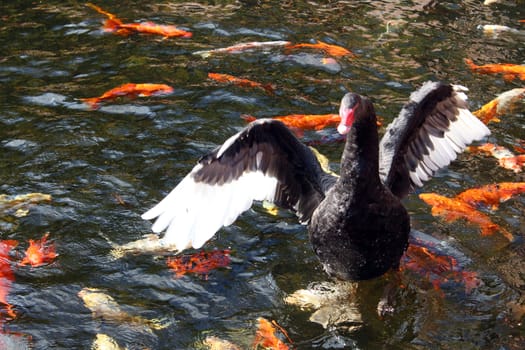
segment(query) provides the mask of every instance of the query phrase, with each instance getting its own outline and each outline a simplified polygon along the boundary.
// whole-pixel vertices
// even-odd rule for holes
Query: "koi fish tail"
[[[95,110],[99,108],[99,102],[100,102],[99,98],[95,97],[93,98],[82,98],[81,101],[82,101],[88,105],[91,110]]]
[[[468,58],[465,58],[464,60],[467,65],[470,69],[474,70],[478,68],[479,67],[475,64],[474,64],[472,60]]]
[[[93,9],[99,13],[104,15],[108,18],[104,23],[103,30],[109,32],[117,31],[119,30],[121,25],[122,25],[122,21],[115,15],[106,11],[99,7],[91,3],[88,3],[85,5]]]

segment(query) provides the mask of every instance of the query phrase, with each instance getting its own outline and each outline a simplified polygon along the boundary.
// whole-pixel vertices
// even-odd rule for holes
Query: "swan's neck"
[[[341,161],[341,181],[344,186],[351,185],[355,190],[363,189],[365,192],[369,186],[375,186],[380,182],[379,177],[379,149],[377,127],[375,113],[371,114],[373,115],[357,119],[347,135],[345,146]]]

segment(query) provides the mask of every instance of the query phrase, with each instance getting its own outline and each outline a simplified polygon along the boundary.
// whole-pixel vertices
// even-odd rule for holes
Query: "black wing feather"
[[[478,140],[490,133],[486,126],[469,112],[466,101],[465,88],[436,82],[427,82],[418,90],[411,95],[410,100],[403,108],[398,116],[388,127],[381,141],[380,148],[380,175],[383,182],[397,197],[401,198],[408,194],[414,187],[422,185],[422,181],[426,181],[440,168],[445,166],[473,140]]]
[[[309,148],[300,142],[282,122],[269,119],[260,119],[252,123],[224,144],[228,147],[223,146],[219,147],[199,160],[202,167],[192,175],[196,182],[204,182],[211,185],[220,185],[238,179],[243,173],[253,171],[260,171],[269,176],[277,178],[278,182],[273,203],[281,207],[294,210],[297,214],[301,222],[308,222],[314,210],[324,198],[324,194],[335,181],[335,177],[324,172],[314,154]],[[230,140],[231,144],[227,144]]]

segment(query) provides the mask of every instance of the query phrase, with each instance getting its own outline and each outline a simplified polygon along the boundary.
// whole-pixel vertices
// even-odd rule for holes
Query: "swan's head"
[[[355,119],[355,113],[357,109],[361,103],[361,98],[358,94],[352,93],[348,93],[344,95],[341,101],[339,112],[339,115],[341,119],[340,123],[337,129],[340,134],[344,135],[348,133]]]
[[[377,128],[377,120],[374,108],[372,102],[366,97],[353,93],[348,93],[342,98],[340,106],[339,113],[341,121],[337,129],[339,133],[343,135],[348,134],[353,126],[360,128],[365,128],[373,125]]]

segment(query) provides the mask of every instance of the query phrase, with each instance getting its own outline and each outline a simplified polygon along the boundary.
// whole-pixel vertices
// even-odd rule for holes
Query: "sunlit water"
[[[472,110],[503,92],[523,85],[518,79],[508,83],[499,76],[473,75],[462,61],[467,56],[479,63],[525,63],[523,33],[486,36],[476,27],[481,24],[502,24],[525,31],[523,0],[483,7],[482,1],[426,1],[365,1],[293,2],[273,1],[139,2],[105,1],[101,6],[127,21],[153,21],[180,26],[193,32],[193,38],[162,38],[146,35],[119,36],[101,31],[102,16],[81,3],[58,1],[18,1],[0,3],[0,192],[11,195],[35,192],[52,194],[52,202],[31,206],[27,216],[19,218],[9,215],[1,219],[0,238],[20,241],[19,256],[29,241],[49,232],[60,256],[53,263],[42,267],[13,266],[15,277],[7,298],[18,314],[14,320],[3,316],[1,341],[9,348],[60,349],[89,349],[97,333],[104,333],[131,349],[179,349],[202,348],[202,341],[208,334],[228,339],[245,349],[251,347],[258,317],[276,320],[288,332],[297,349],[383,348],[520,349],[524,347],[525,329],[508,309],[524,304],[525,270],[522,246],[510,246],[502,236],[480,237],[477,229],[462,222],[448,224],[430,215],[430,208],[413,194],[406,200],[414,227],[451,245],[464,255],[465,268],[478,273],[483,284],[468,294],[460,283],[444,284],[441,294],[415,274],[406,274],[407,286],[396,292],[393,313],[380,319],[375,309],[387,281],[380,279],[360,284],[355,299],[364,324],[353,332],[344,327],[324,328],[308,320],[311,312],[285,303],[286,295],[327,279],[310,248],[306,230],[286,211],[273,217],[257,205],[229,227],[222,229],[204,248],[232,249],[232,266],[211,271],[207,278],[195,274],[176,279],[163,256],[140,254],[116,259],[110,255],[111,245],[131,242],[150,232],[150,225],[139,216],[163,197],[192,168],[198,158],[244,126],[241,114],[268,117],[295,113],[320,114],[336,112],[341,95],[350,90],[371,96],[380,115],[390,122],[415,87],[432,78],[469,86]],[[494,159],[466,154],[426,185],[424,191],[452,195],[470,187],[501,181],[523,181],[523,176],[500,168]],[[242,42],[273,40],[300,42],[324,41],[351,49],[358,57],[322,61],[327,55],[317,50],[285,50],[279,48],[203,57],[191,54],[196,51],[228,46]],[[152,331],[136,324],[94,318],[77,294],[84,287],[98,288],[114,298],[125,312],[150,319],[159,318],[170,326]],[[100,95],[105,91],[126,82],[166,83],[176,88],[172,96],[113,100],[94,112],[78,99]],[[511,148],[525,137],[523,107],[491,126],[491,141]],[[518,197],[502,205],[491,217],[516,235],[522,235],[525,199]],[[227,73],[274,85],[276,94],[208,81],[207,72]],[[318,146],[337,170],[341,143]],[[305,133],[305,140],[317,140],[335,133],[333,129]]]

